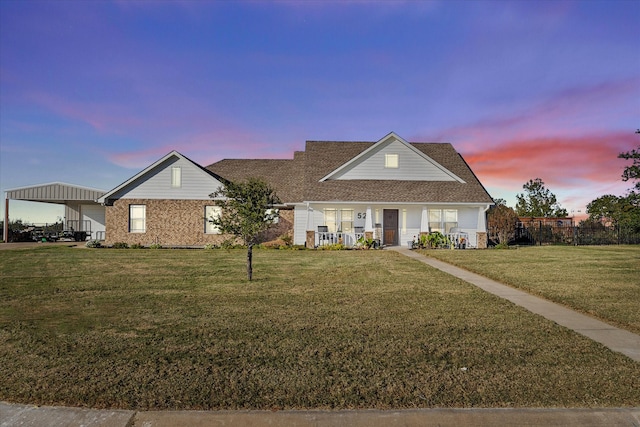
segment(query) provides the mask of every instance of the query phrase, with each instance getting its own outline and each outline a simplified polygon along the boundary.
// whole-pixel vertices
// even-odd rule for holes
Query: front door
[[[398,246],[398,209],[383,209],[383,244],[385,245]]]

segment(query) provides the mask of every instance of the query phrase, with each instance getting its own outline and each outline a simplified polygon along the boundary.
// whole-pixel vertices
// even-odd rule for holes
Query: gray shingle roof
[[[207,169],[231,181],[242,180],[249,178],[262,178],[275,188],[278,195],[283,202],[288,203],[307,201],[355,201],[382,202],[481,203],[492,203],[492,199],[465,161],[449,143],[411,143],[411,145],[465,181],[461,183],[456,181],[398,181],[376,180],[327,180],[320,183],[320,179],[372,146],[376,142],[343,142],[307,141],[304,152],[295,152],[292,160],[255,159],[245,160],[239,159],[223,160],[208,166]]]
[[[301,162],[295,160],[285,159],[225,159],[206,167],[211,171],[227,180],[236,182],[245,180],[251,178],[261,178],[272,186],[283,203],[289,203],[303,200],[302,195],[303,183],[301,177],[302,168],[298,166]]]

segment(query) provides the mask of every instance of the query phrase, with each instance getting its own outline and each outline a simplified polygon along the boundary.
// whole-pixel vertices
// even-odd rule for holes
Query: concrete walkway
[[[391,249],[459,278],[488,292],[510,301],[517,305],[542,316],[606,346],[612,350],[623,354],[640,363],[640,335],[618,328],[586,315],[577,312],[560,305],[505,285],[455,266],[420,254],[403,247],[392,247]]]
[[[367,427],[391,427],[396,426],[411,427],[440,426],[444,427],[487,426],[535,426],[546,427],[567,426],[594,427],[605,426],[636,427],[640,425],[640,408],[586,409],[428,409],[379,411],[381,410],[327,411],[172,411],[142,412],[128,411],[80,409],[57,407],[40,407],[21,405],[11,405],[0,401],[0,427],[67,427],[76,426],[99,427],[202,427],[206,426],[253,427],[279,426],[286,427],[327,427],[344,426]]]

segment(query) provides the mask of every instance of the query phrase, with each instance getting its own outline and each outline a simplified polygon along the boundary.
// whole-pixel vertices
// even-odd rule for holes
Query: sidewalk
[[[497,282],[487,278],[441,261],[430,258],[403,247],[394,247],[390,249],[422,262],[474,285],[488,292],[505,299],[534,313],[544,317],[604,345],[612,350],[623,354],[640,363],[640,335],[618,328],[560,305]]]
[[[640,408],[588,409],[427,409],[382,411],[378,410],[328,411],[172,411],[146,412],[80,409],[55,407],[39,407],[9,404],[0,402],[0,427],[37,427],[41,426],[58,427],[86,426],[91,427],[193,427],[216,426],[239,427],[332,427],[336,426],[379,427],[396,426],[411,427],[440,426],[445,427],[534,426],[546,427],[565,426],[596,427],[603,426],[640,426]]]

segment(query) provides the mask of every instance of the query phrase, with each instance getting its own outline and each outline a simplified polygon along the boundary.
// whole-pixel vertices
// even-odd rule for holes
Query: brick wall
[[[476,244],[477,249],[486,249],[487,247],[487,233],[485,232],[478,232],[476,233],[477,239],[477,246]]]
[[[140,244],[146,246],[157,243],[166,246],[203,246],[207,244],[219,244],[231,236],[205,233],[205,206],[213,206],[212,200],[176,200],[122,199],[114,202],[113,206],[106,206],[106,244],[111,245],[117,242],[124,242],[128,244]],[[146,205],[146,231],[142,233],[129,233],[129,206],[133,204]],[[280,210],[280,222],[267,232],[267,240],[286,234],[293,234],[293,210]]]

